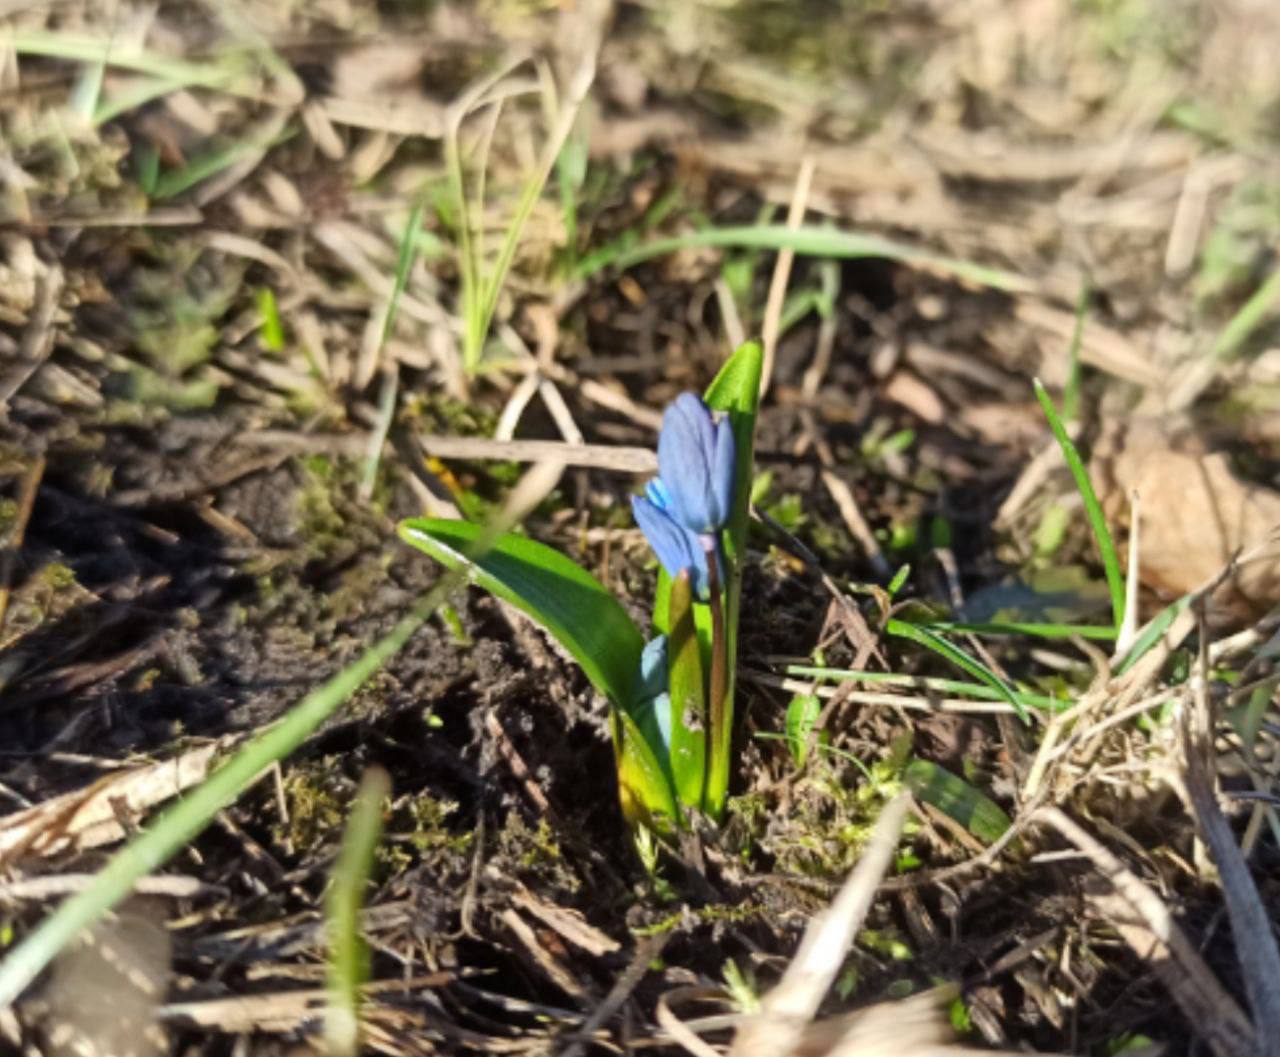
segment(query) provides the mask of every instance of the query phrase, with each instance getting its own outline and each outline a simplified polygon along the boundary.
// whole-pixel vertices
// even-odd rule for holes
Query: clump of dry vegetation
[[[685,849],[635,848],[619,818],[603,709],[579,674],[515,613],[454,583],[413,636],[300,743],[146,873],[115,915],[78,934],[0,1016],[5,1045],[220,1053],[322,1039],[321,1021],[346,992],[366,1048],[387,1054],[657,1052],[878,1053],[885,1016],[919,1027],[921,1053],[954,1046],[1088,1053],[1270,1054],[1280,1033],[1276,958],[1280,525],[1279,12],[1259,0],[915,0],[400,4],[220,2],[10,5],[0,45],[0,981],[60,899],[89,890],[108,857],[253,739],[288,725],[291,706],[396,629],[441,572],[395,539],[395,521],[424,512],[484,520],[507,508],[526,464],[556,457],[570,468],[530,504],[522,529],[573,554],[639,611],[654,573],[625,499],[648,471],[661,406],[681,390],[701,388],[741,340],[762,335],[768,355],[740,651],[739,745],[728,823]],[[392,779],[360,920],[369,980],[327,981],[324,899],[362,775],[377,766]],[[1099,556],[1097,525],[1031,387],[1036,377],[1054,394],[1116,544],[1117,564]],[[90,980],[109,1000],[78,1008]]]

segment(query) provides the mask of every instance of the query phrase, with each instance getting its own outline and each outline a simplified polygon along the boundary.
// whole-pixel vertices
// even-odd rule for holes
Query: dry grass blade
[[[778,985],[762,999],[761,1012],[741,1025],[730,1050],[731,1057],[776,1057],[801,1052],[801,1039],[830,987],[871,904],[877,888],[889,866],[908,812],[910,798],[901,794],[883,810],[861,859],[830,908],[811,920],[800,947]]]
[[[1243,855],[1213,793],[1213,715],[1208,693],[1210,673],[1203,604],[1197,608],[1200,627],[1199,676],[1193,697],[1194,705],[1184,710],[1182,731],[1186,766],[1186,785],[1201,833],[1217,865],[1251,1010],[1254,1016],[1260,1053],[1270,1057],[1280,1054],[1280,956],[1269,916]]]
[[[1219,1057],[1236,1057],[1258,1054],[1256,1034],[1248,1018],[1215,977],[1162,900],[1113,854],[1058,808],[1048,807],[1037,812],[1035,818],[1053,827],[1088,858],[1113,887],[1115,896],[1095,897],[1094,902],[1140,957],[1148,960],[1172,994],[1184,1014]]]

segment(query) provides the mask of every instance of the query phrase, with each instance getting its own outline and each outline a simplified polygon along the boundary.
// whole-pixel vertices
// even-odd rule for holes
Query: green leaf
[[[616,707],[611,713],[611,728],[615,750],[621,808],[624,816],[633,828],[641,821],[662,834],[669,834],[681,821],[670,780],[665,769],[636,721],[628,712]]]
[[[1077,448],[1068,435],[1053,403],[1042,383],[1036,378],[1034,389],[1083,501],[1087,517],[1095,537],[1102,560],[1112,602],[1114,624],[1118,630],[1123,622],[1125,603],[1125,586],[1114,544],[1099,502]]]
[[[1011,826],[1011,819],[996,803],[962,779],[936,764],[925,760],[915,759],[905,768],[903,775],[906,785],[918,799],[932,805],[963,826],[977,838],[989,844],[1000,838]]]
[[[1029,717],[1015,690],[1003,679],[989,668],[950,642],[926,628],[895,619],[890,619],[885,626],[889,634],[908,639],[934,651],[998,692],[1001,698],[1009,703],[1024,723],[1029,722]]]
[[[620,709],[630,707],[644,643],[641,633],[621,606],[594,576],[563,554],[539,542],[510,533],[499,536],[488,551],[473,561],[466,551],[482,535],[482,525],[447,519],[410,519],[399,523],[399,537],[451,568],[467,567],[475,583],[520,609],[544,627],[580,665],[594,686]]]
[[[669,594],[669,625],[668,656],[671,721],[670,764],[677,796],[682,804],[702,810],[707,779],[706,760],[708,717],[706,703],[706,685],[700,645],[695,624],[689,573],[686,569],[673,581]]]
[[[796,766],[802,768],[807,758],[809,736],[821,712],[821,699],[815,694],[799,693],[793,696],[788,706],[785,718],[785,727],[787,744]]]
[[[1114,672],[1116,676],[1124,675],[1144,656],[1159,643],[1177,618],[1188,608],[1198,595],[1195,590],[1186,594],[1167,606],[1149,621],[1141,633],[1134,641],[1124,656],[1114,665]]]
[[[734,434],[737,460],[734,509],[723,534],[726,571],[726,594],[725,617],[727,644],[728,683],[720,727],[710,731],[706,811],[715,820],[722,815],[727,795],[732,744],[737,635],[741,593],[742,563],[747,533],[750,489],[754,464],[754,440],[763,362],[762,346],[752,341],[741,346],[723,367],[706,392],[705,401],[710,409],[728,413]],[[717,704],[709,701],[713,714]]]
[[[359,1051],[360,989],[371,977],[371,960],[368,946],[361,931],[359,918],[382,830],[382,811],[391,790],[390,778],[382,768],[372,767],[366,773],[361,783],[354,806],[344,828],[343,842],[325,900],[325,920],[328,945],[326,1031],[327,1050],[335,1057],[354,1057]]]
[[[1023,276],[960,259],[929,254],[912,246],[866,233],[808,226],[792,227],[786,224],[757,224],[748,226],[708,227],[675,237],[655,239],[638,245],[618,245],[583,259],[579,264],[578,275],[583,279],[608,266],[626,269],[644,261],[694,247],[707,247],[776,250],[789,249],[798,255],[842,259],[879,258],[907,263],[917,263],[983,286],[1011,292],[1028,291],[1035,285]]]
[[[399,523],[399,536],[451,569],[466,568],[473,582],[520,609],[544,627],[578,663],[592,683],[613,705],[611,724],[623,814],[633,826],[640,820],[665,834],[679,818],[669,776],[661,761],[667,750],[648,741],[635,714],[643,636],[622,607],[590,573],[559,552],[539,542],[511,533],[498,536],[482,556],[473,560],[467,553],[484,531],[482,526],[451,519],[410,519]]]

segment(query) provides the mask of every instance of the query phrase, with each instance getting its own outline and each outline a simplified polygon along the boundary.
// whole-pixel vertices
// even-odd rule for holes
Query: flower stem
[[[708,710],[709,714],[708,747],[706,762],[708,774],[716,769],[715,760],[727,744],[725,725],[728,684],[727,643],[722,590],[719,582],[718,553],[718,539],[713,533],[700,537],[707,556],[707,581],[712,627],[712,648]]]

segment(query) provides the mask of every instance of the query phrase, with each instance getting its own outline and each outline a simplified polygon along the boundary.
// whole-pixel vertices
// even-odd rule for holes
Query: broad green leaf
[[[989,844],[1000,838],[1012,824],[1010,818],[996,803],[962,779],[936,764],[925,760],[915,759],[903,771],[904,782],[915,797],[935,807],[960,824],[979,839]]]
[[[792,697],[786,712],[785,725],[787,744],[794,761],[798,767],[803,767],[806,761],[808,752],[808,741],[813,728],[821,712],[821,700],[816,694],[798,693]]]
[[[624,816],[633,828],[641,821],[658,833],[668,834],[680,823],[681,815],[676,805],[671,784],[666,772],[635,720],[624,710],[617,708],[611,710],[611,729],[614,742],[621,808]]]
[[[886,630],[889,634],[911,640],[932,650],[998,692],[1001,698],[1010,704],[1019,717],[1025,723],[1029,722],[1029,717],[1017,693],[1006,681],[985,665],[939,635],[924,627],[895,619],[890,619],[886,624]]]
[[[703,810],[707,778],[706,763],[707,729],[706,687],[702,655],[694,618],[690,577],[686,569],[673,581],[669,595],[669,625],[668,656],[671,723],[670,763],[677,795],[682,804]]]
[[[546,629],[580,665],[592,684],[618,708],[630,707],[644,643],[641,633],[622,607],[593,575],[563,554],[543,544],[515,534],[502,534],[480,558],[473,560],[466,553],[483,532],[482,525],[447,519],[410,519],[399,523],[400,537],[450,568],[467,567],[474,582],[523,611]]]

